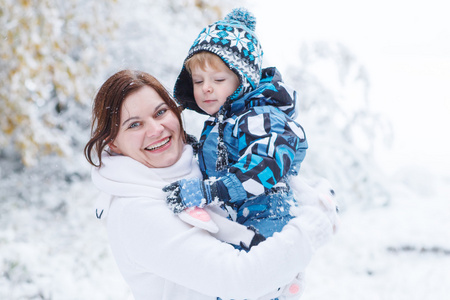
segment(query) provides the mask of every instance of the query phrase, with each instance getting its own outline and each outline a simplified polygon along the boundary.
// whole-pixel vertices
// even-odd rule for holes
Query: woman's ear
[[[122,153],[118,147],[114,144],[114,141],[113,141],[109,143],[108,144],[109,148],[114,152],[118,154],[122,154]]]

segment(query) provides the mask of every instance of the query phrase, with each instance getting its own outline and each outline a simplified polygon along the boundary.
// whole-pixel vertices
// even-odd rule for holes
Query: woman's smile
[[[168,138],[164,138],[163,140],[156,143],[145,148],[145,150],[150,151],[164,150],[170,146],[169,142],[171,141],[171,137],[166,137]]]

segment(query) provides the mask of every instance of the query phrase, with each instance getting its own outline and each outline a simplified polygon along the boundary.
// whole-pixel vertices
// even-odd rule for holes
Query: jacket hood
[[[285,84],[282,79],[281,73],[275,68],[271,67],[262,70],[260,85],[253,91],[245,95],[231,104],[229,111],[226,112],[226,117],[229,117],[249,108],[257,106],[272,106],[276,107],[291,118],[295,118],[297,115],[297,94],[295,90]]]

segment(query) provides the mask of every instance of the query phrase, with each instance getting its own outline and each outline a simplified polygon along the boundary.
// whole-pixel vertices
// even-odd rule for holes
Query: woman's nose
[[[146,133],[147,137],[158,137],[160,136],[164,129],[164,127],[161,123],[156,121],[151,121],[153,122],[148,122],[148,124],[146,129]]]

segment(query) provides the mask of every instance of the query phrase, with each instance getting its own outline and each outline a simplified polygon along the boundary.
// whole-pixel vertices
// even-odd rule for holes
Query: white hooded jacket
[[[96,216],[104,218],[112,251],[118,266],[133,293],[135,300],[153,299],[164,300],[191,300],[216,299],[267,299],[266,295],[289,283],[309,263],[313,250],[309,232],[304,229],[306,220],[302,218],[296,218],[286,225],[283,230],[247,252],[235,250],[232,246],[217,239],[206,231],[189,225],[183,222],[168,209],[165,200],[166,194],[161,190],[164,186],[181,178],[202,177],[190,146],[185,146],[180,160],[175,164],[167,168],[149,168],[127,156],[102,154],[102,168],[93,168],[92,175],[93,182],[102,192]]]

